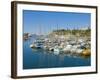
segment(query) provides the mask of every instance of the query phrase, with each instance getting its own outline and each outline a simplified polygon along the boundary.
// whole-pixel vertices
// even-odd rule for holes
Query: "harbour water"
[[[66,67],[78,67],[87,66],[91,66],[91,60],[90,56],[88,57],[79,56],[71,55],[70,53],[68,54],[58,54],[53,52],[42,50],[44,49],[33,49],[29,47],[30,45],[34,40],[34,38],[31,38],[23,42],[23,69],[29,69],[44,68],[51,68]]]

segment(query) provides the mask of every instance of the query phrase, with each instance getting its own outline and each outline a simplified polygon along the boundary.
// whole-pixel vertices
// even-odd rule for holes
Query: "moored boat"
[[[85,49],[82,53],[83,56],[89,56],[91,54],[91,50],[89,49]]]

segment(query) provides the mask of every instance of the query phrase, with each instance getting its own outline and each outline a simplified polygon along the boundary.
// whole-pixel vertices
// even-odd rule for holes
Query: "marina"
[[[32,69],[45,68],[49,68],[68,67],[76,67],[91,66],[91,33],[90,16],[92,16],[88,13],[82,13],[64,12],[55,12],[49,11],[51,12],[45,11],[27,11],[27,10],[23,12],[24,14],[24,22],[23,39],[23,69]],[[73,16],[75,17],[72,17]]]
[[[84,36],[82,37],[78,36],[78,37],[75,35],[70,35],[72,34],[68,35],[61,35],[53,34],[52,37],[50,36],[51,34],[48,36],[49,35],[44,36],[46,35],[43,36],[42,34],[42,37],[38,37],[38,39],[36,39],[31,45],[30,43],[30,48],[36,49],[40,49],[40,48],[47,51],[51,51],[55,52],[59,54],[63,53],[67,54],[68,53],[80,55],[89,56],[91,53],[91,41],[89,37],[87,36],[88,37]],[[81,34],[80,32],[79,34]],[[67,30],[66,31],[67,33]]]
[[[22,53],[24,54],[23,59],[23,69],[31,69],[46,68],[52,68],[56,67],[54,68],[65,67],[73,67],[82,66],[80,67],[85,66],[90,66],[91,64],[91,60],[90,53],[88,56],[86,52],[86,56],[80,55],[82,53],[71,53],[70,50],[73,50],[69,47],[73,47],[69,45],[68,45],[67,49],[65,49],[66,50],[68,49],[69,51],[65,52],[67,51],[62,51],[58,49],[58,48],[53,51],[52,52],[52,47],[50,50],[46,49],[46,51],[44,47],[38,48],[39,47],[35,48],[37,47],[31,48],[31,47],[30,45],[34,42],[32,41],[36,42],[35,41],[33,37],[30,37],[32,38],[25,41],[24,40],[23,49],[24,52]],[[26,59],[27,57],[27,61]],[[84,52],[85,54],[85,51]]]
[[[24,67],[22,68],[26,69],[41,68],[45,68],[62,67],[69,67],[86,66],[90,66],[91,62],[90,59],[91,61],[91,41],[89,36],[88,35],[82,36],[81,35],[80,37],[81,33],[79,33],[80,35],[78,36],[76,35],[72,35],[72,33],[68,34],[68,33],[64,35],[57,35],[57,32],[56,34],[52,33],[51,33],[47,35],[38,35],[34,34],[33,37],[31,33],[31,37],[28,38],[28,39],[24,41],[24,46],[23,44],[24,48],[23,50],[24,52],[24,59],[23,57],[24,65],[23,63]],[[27,61],[25,60],[27,57]],[[88,31],[87,29],[86,31]],[[66,31],[67,33],[67,30]]]

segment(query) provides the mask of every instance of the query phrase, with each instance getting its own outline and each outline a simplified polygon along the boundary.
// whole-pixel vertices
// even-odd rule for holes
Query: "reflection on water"
[[[90,57],[85,57],[81,56],[73,55],[69,53],[70,54],[63,54],[65,53],[60,54],[52,52],[53,51],[49,52],[51,51],[47,51],[40,49],[33,49],[28,46],[33,42],[33,39],[28,39],[30,40],[24,41],[23,48],[23,69],[29,69],[44,68],[49,68],[64,67],[75,67],[79,66],[77,67],[82,66],[90,66],[91,64]]]

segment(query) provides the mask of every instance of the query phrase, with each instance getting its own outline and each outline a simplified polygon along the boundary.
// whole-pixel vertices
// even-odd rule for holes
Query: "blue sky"
[[[24,32],[27,32],[35,34],[41,34],[39,33],[43,34],[47,34],[47,33],[52,31],[53,30],[58,29],[56,28],[61,29],[78,29],[83,27],[87,27],[90,26],[91,22],[90,23],[91,19],[91,14],[89,13],[81,13],[65,12],[57,12],[43,11],[39,11],[27,10],[23,10],[23,20]]]

